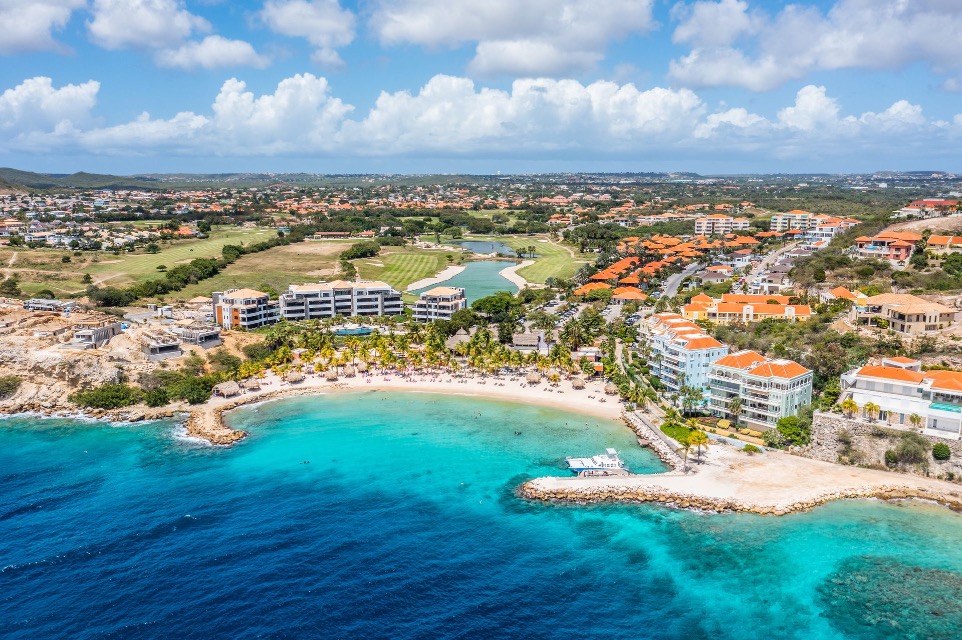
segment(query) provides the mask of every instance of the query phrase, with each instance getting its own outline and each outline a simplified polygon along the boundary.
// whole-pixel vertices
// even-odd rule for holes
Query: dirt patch
[[[334,242],[310,242],[296,243],[275,249],[280,253],[285,253],[301,255],[328,256],[339,254],[349,247],[350,243]]]
[[[952,215],[944,217],[918,220],[913,220],[894,224],[885,229],[886,231],[897,232],[912,232],[921,233],[927,229],[931,229],[934,235],[944,235],[953,234],[962,230],[962,215]]]

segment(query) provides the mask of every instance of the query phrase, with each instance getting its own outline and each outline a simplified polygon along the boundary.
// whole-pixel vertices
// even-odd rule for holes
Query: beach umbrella
[[[356,373],[354,367],[352,366],[345,366],[344,371],[344,375],[347,377],[354,377]]]
[[[363,373],[368,371],[369,367],[367,363],[365,362],[360,362],[357,367],[357,371]]]
[[[241,389],[237,382],[233,381],[227,381],[215,385],[213,389],[216,394],[225,397],[229,397],[240,394]]]
[[[299,371],[294,370],[288,373],[285,377],[285,381],[292,383],[298,383],[304,380],[305,378],[304,374]]]
[[[526,381],[531,384],[536,384],[540,383],[541,379],[541,374],[537,372],[531,372],[527,374]]]
[[[250,378],[241,382],[242,387],[247,390],[259,390],[261,387],[259,380],[256,378]]]
[[[337,381],[338,379],[338,375],[336,371],[332,369],[326,372],[326,380],[329,381]]]
[[[613,383],[609,383],[605,386],[604,391],[606,395],[615,395],[619,393],[618,386]]]
[[[572,388],[578,390],[585,388],[585,382],[581,377],[577,377],[572,379],[571,384],[572,382]]]

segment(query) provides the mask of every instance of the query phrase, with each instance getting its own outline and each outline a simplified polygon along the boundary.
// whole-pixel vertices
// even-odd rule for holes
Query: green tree
[[[809,443],[811,436],[810,427],[804,425],[800,419],[796,416],[788,416],[778,420],[776,424],[776,428],[785,444],[789,446],[803,446]]]
[[[940,461],[945,461],[950,459],[951,455],[951,449],[947,444],[940,442],[933,445],[932,450],[933,459]]]
[[[728,407],[728,413],[731,417],[734,425],[737,427],[739,418],[743,409],[743,405],[741,397],[735,396],[730,399]]]

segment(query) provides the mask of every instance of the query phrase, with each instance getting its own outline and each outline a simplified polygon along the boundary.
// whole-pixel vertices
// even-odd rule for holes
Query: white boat
[[[580,473],[588,471],[610,471],[627,470],[624,462],[620,460],[616,450],[612,448],[607,448],[606,453],[590,457],[567,457],[566,460],[569,470],[575,473]]]

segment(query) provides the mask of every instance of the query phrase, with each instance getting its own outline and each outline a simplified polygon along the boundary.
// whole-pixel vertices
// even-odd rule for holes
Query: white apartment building
[[[852,218],[836,218],[823,214],[816,214],[801,210],[795,210],[774,215],[771,220],[771,231],[783,232],[793,229],[806,231],[811,230],[815,233],[815,240],[830,239],[839,231],[860,224],[859,220]],[[828,225],[820,231],[814,232],[822,225]],[[837,226],[837,229],[832,230],[831,226]]]
[[[233,289],[225,292],[212,292],[212,300],[216,323],[228,329],[254,329],[279,322],[280,318],[279,302],[270,300],[270,296],[266,293],[250,289]]]
[[[695,324],[674,313],[662,313],[654,315],[645,322],[643,327],[647,336],[650,350],[649,367],[651,371],[667,388],[669,393],[679,393],[682,384],[701,389],[707,402],[709,389],[708,378],[710,364],[728,353],[730,348],[707,334]]]
[[[467,302],[464,289],[460,288],[439,286],[421,293],[420,298],[413,306],[414,320],[422,322],[430,322],[436,320],[450,320],[452,315],[456,312],[467,308]]]
[[[880,407],[879,419],[897,428],[914,429],[911,418],[914,413],[921,418],[920,428],[924,434],[954,440],[962,439],[962,373],[955,371],[922,371],[920,362],[911,358],[893,357],[882,360],[881,366],[867,365],[844,373],[841,377],[842,392],[839,401],[851,398],[862,409],[868,402]]]
[[[768,359],[754,351],[745,350],[722,357],[711,364],[709,371],[710,400],[709,407],[714,415],[731,418],[730,405],[734,397],[741,398],[741,412],[738,419],[750,428],[762,431],[775,427],[780,418],[797,415],[801,408],[811,403],[813,372],[792,360],[784,359]]]
[[[695,220],[695,234],[704,236],[711,235],[725,235],[737,230],[749,230],[749,220],[746,218],[735,218],[722,214],[712,214]]]
[[[329,318],[340,316],[346,317],[357,316],[398,315],[404,311],[401,293],[382,281],[362,281],[352,282],[340,280],[299,285],[290,285],[288,291],[280,296],[280,312],[284,319],[295,321]]]

